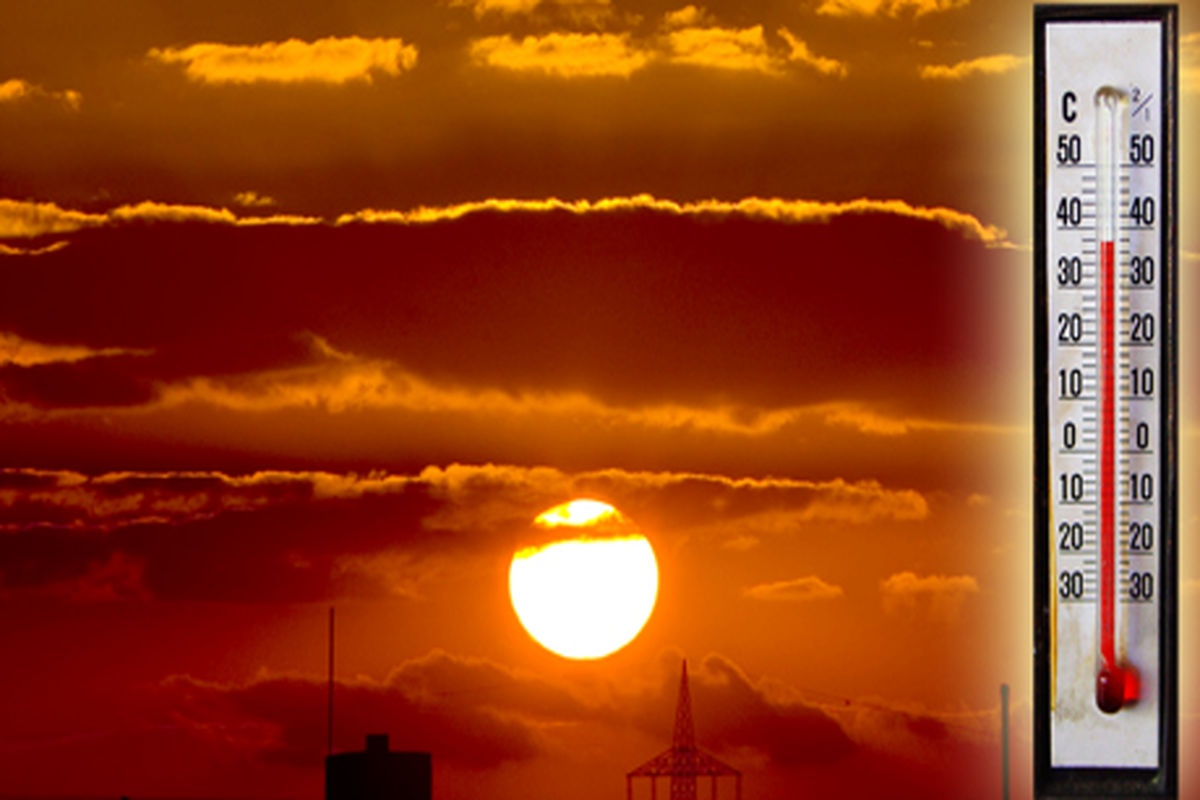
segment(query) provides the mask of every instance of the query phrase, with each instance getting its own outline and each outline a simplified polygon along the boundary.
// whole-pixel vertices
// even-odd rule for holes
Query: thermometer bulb
[[[1096,692],[1097,706],[1106,713],[1111,714],[1120,711],[1122,707],[1133,704],[1137,701],[1139,692],[1139,681],[1137,672],[1132,667],[1118,667],[1110,668],[1102,667],[1097,679]]]
[[[1133,668],[1126,666],[1112,669],[1102,668],[1097,678],[1096,693],[1097,705],[1103,711],[1110,714],[1115,713],[1125,706],[1133,704],[1137,701],[1139,692],[1139,680],[1137,672]]]
[[[1112,669],[1106,666],[1102,668],[1097,678],[1097,706],[1106,713],[1117,713],[1124,703],[1124,679],[1123,670],[1119,667]]]

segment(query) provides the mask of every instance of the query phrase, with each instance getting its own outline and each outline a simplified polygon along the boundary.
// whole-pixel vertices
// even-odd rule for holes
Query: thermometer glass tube
[[[1176,532],[1175,181],[1176,12],[1173,6],[1072,6],[1038,6],[1035,12],[1036,220],[1035,255],[1035,789],[1039,797],[1169,797],[1176,793]]]
[[[1098,334],[1099,410],[1098,517],[1099,531],[1097,640],[1099,644],[1096,685],[1096,706],[1106,713],[1114,713],[1137,700],[1136,667],[1118,660],[1116,610],[1118,603],[1117,534],[1118,524],[1116,480],[1125,461],[1117,459],[1118,443],[1122,438],[1117,421],[1118,397],[1116,391],[1118,363],[1125,367],[1132,361],[1126,351],[1118,358],[1122,343],[1117,333],[1118,306],[1129,309],[1129,303],[1118,303],[1117,251],[1123,252],[1119,211],[1129,192],[1124,190],[1117,148],[1124,141],[1125,121],[1128,114],[1128,95],[1119,88],[1104,85],[1095,92],[1095,233],[1099,275]],[[1121,420],[1127,422],[1130,416],[1127,412]],[[1148,584],[1152,591],[1152,574]]]

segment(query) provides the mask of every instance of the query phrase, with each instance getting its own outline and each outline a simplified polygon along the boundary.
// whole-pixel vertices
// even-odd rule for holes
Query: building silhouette
[[[365,751],[329,754],[325,760],[325,800],[431,800],[432,790],[431,754],[426,752],[406,752],[390,751],[387,734],[367,734]]]
[[[695,743],[694,730],[686,663],[684,659],[675,718],[675,725],[672,746],[627,774],[627,800],[633,800],[633,779],[643,777],[650,779],[650,800],[655,800],[658,778],[670,778],[670,800],[696,800],[698,779],[705,776],[711,778],[711,795],[714,800],[717,796],[718,779],[722,777],[734,777],[737,800],[741,800],[741,773],[698,748]]]

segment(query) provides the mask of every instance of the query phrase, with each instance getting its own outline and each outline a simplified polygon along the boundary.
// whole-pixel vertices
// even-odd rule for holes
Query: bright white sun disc
[[[613,508],[605,504],[605,513],[599,516],[609,522],[609,537],[589,538],[589,522],[559,522],[554,526],[565,538],[543,546],[523,549],[515,553],[510,567],[509,588],[514,610],[527,632],[545,648],[570,659],[591,659],[606,656],[630,642],[645,625],[654,607],[658,585],[657,563],[650,542]],[[597,519],[596,515],[577,515],[560,505],[538,518]],[[611,523],[616,516],[630,532],[612,537]]]

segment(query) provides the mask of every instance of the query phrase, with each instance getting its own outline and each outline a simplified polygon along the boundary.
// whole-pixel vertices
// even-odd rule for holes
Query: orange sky
[[[810,0],[692,5],[612,0],[448,0],[438,3],[188,2],[16,0],[0,28],[0,634],[1,641],[0,794],[317,798],[322,790],[326,608],[338,606],[338,748],[358,748],[365,732],[390,731],[394,746],[433,751],[437,798],[618,798],[625,774],[668,744],[680,657],[689,658],[699,743],[745,773],[745,797],[999,796],[999,684],[1013,685],[1015,797],[1030,794],[1031,6],[988,0]],[[578,664],[547,653],[523,632],[507,600],[508,559],[538,512],[581,495],[613,503],[655,546],[661,573],[658,606],[640,637],[613,657]],[[1181,7],[1182,143],[1189,143],[1200,84],[1200,9]],[[1200,237],[1181,225],[1185,354],[1197,295]],[[1183,736],[1192,736],[1200,705],[1187,688],[1194,636],[1184,630]],[[1195,452],[1197,407],[1184,355],[1184,453]],[[1184,614],[1198,596],[1200,566],[1183,537]],[[1187,221],[1199,161],[1185,152],[1181,175]]]

